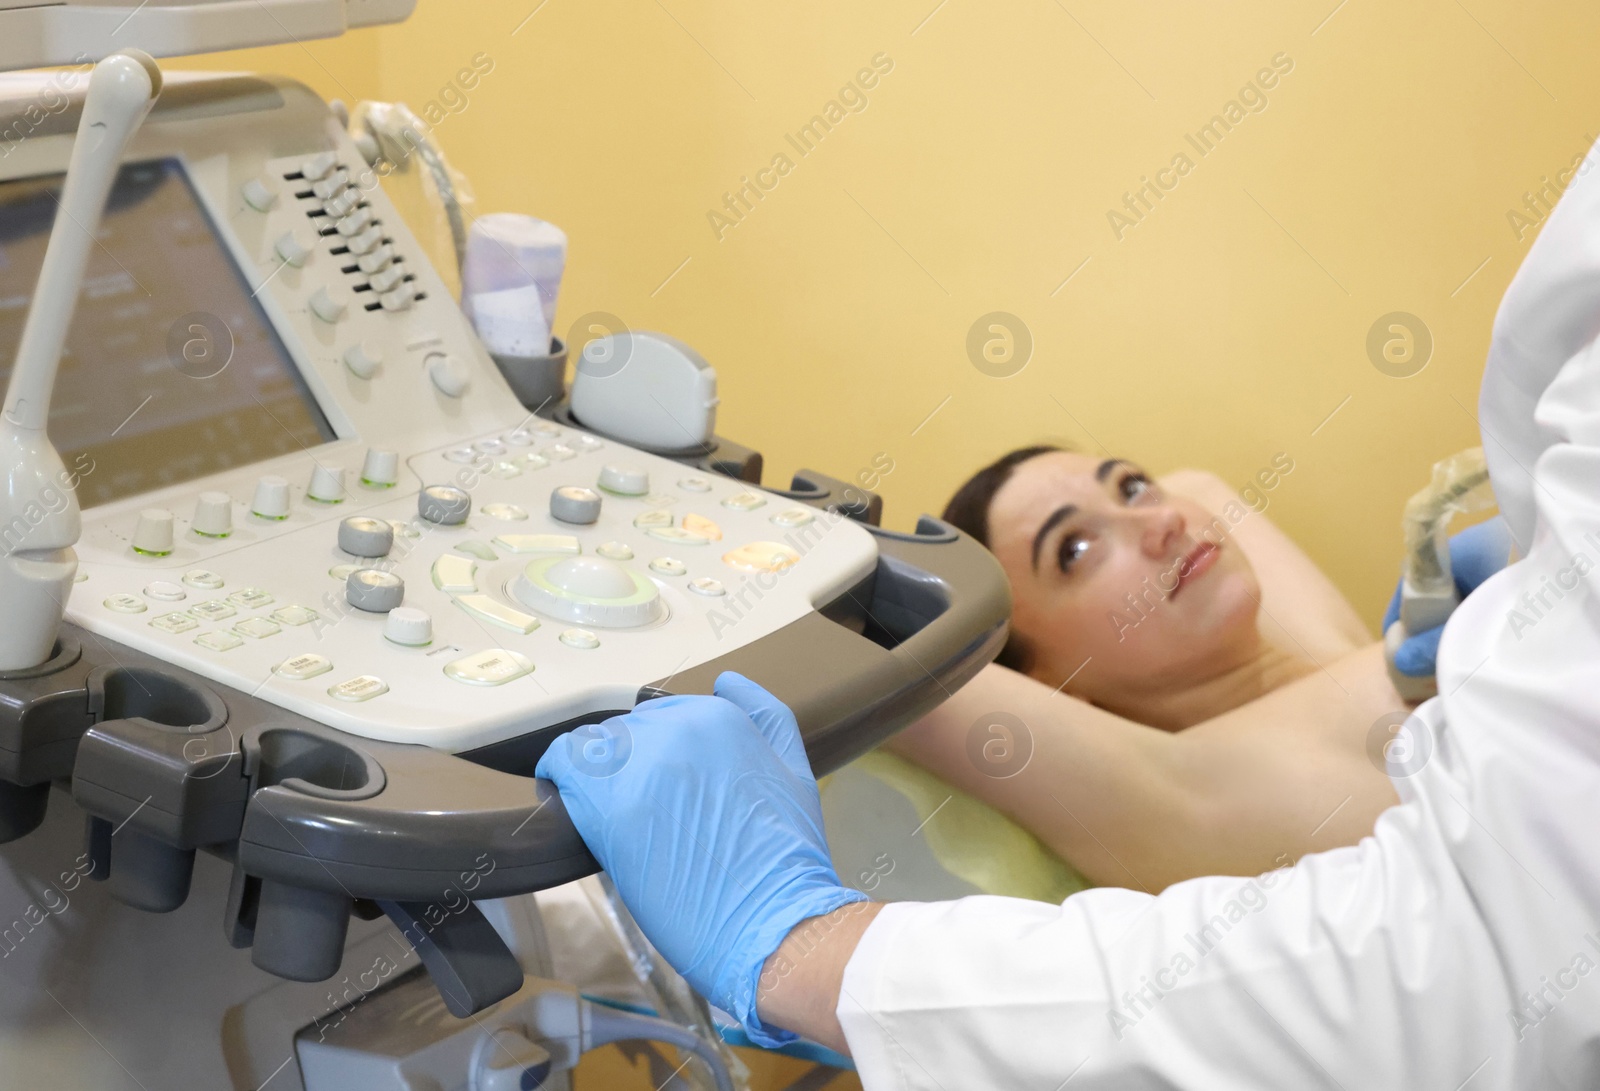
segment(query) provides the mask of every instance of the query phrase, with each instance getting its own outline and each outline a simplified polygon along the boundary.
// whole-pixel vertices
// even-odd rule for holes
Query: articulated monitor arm
[[[68,473],[47,434],[50,397],[91,249],[125,150],[161,90],[162,77],[153,59],[137,50],[127,50],[100,60],[91,76],[57,214],[8,385],[0,425],[0,464],[5,468],[0,487],[0,613],[8,622],[0,631],[0,671],[37,666],[51,655],[76,570],[74,546],[80,535],[80,512]]]

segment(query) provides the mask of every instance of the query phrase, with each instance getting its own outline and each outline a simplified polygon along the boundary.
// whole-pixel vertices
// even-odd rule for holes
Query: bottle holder
[[[543,407],[560,402],[565,394],[565,377],[568,354],[567,345],[558,337],[552,339],[550,353],[542,356],[524,356],[496,353],[490,353],[492,358],[521,404],[530,411],[537,412]]]
[[[243,798],[235,750],[224,737],[228,711],[222,699],[209,688],[164,666],[118,666],[91,671],[86,682],[89,713],[94,723],[81,742],[73,773],[73,798],[90,814],[86,837],[93,878],[109,881],[112,895],[123,903],[152,912],[168,912],[181,906],[189,894],[196,847],[225,840],[236,830]]]
[[[34,831],[44,820],[52,781],[71,775],[79,739],[89,725],[83,694],[83,676],[89,668],[82,663],[82,645],[71,633],[63,632],[56,642],[51,657],[39,666],[22,670],[0,672],[0,843],[12,841]]]

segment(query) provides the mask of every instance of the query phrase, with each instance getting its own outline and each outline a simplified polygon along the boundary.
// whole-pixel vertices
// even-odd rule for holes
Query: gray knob
[[[340,549],[354,556],[372,558],[382,557],[388,554],[393,544],[393,528],[387,521],[363,516],[350,516],[341,521],[338,531],[338,544]]]
[[[364,611],[376,613],[385,613],[401,605],[404,597],[404,580],[397,575],[379,569],[363,568],[350,573],[346,580],[346,597],[351,606]]]
[[[570,524],[587,525],[595,523],[599,517],[602,503],[601,496],[594,490],[579,486],[560,486],[552,492],[550,500],[550,514],[556,519]]]
[[[471,509],[470,495],[458,487],[442,485],[426,486],[419,494],[418,508],[421,518],[436,524],[456,525],[464,523]]]

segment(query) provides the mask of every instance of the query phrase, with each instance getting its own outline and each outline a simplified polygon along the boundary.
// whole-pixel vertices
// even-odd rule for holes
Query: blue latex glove
[[[1449,553],[1453,578],[1459,595],[1463,600],[1491,576],[1506,566],[1512,545],[1510,529],[1503,519],[1497,516],[1458,533],[1449,539]],[[1395,667],[1399,673],[1412,677],[1428,677],[1435,674],[1437,653],[1444,626],[1440,625],[1412,635],[1397,647],[1394,659]],[[1382,622],[1385,633],[1400,616],[1403,580],[1397,586]]]
[[[699,993],[740,1020],[752,1040],[770,1048],[796,1036],[763,1023],[756,1012],[757,986],[764,962],[798,923],[867,897],[840,884],[827,850],[819,796],[793,712],[757,684],[731,671],[717,678],[713,696],[671,696],[646,702],[628,714],[576,729],[556,741],[537,764],[536,776],[554,781],[581,836],[612,880],[647,938]]]

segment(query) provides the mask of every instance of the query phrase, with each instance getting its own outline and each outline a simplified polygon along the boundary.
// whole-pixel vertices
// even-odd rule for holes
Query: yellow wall
[[[1506,214],[1600,134],[1599,10],[1572,0],[1521,6],[1511,0],[1117,4],[1106,0],[889,0],[772,5],[686,0],[425,0],[410,22],[336,41],[226,55],[203,63],[289,72],[331,97],[403,99],[420,109],[479,51],[495,66],[435,134],[476,187],[478,211],[527,210],[564,226],[573,244],[560,324],[597,309],[686,338],[718,366],[724,400],[719,430],[766,451],[770,481],[804,464],[848,478],[887,452],[896,468],[881,484],[895,526],[940,506],[965,473],[1010,446],[1049,437],[1138,459],[1157,472],[1200,464],[1241,485],[1281,450],[1296,468],[1270,495],[1270,512],[1336,577],[1375,625],[1399,562],[1399,509],[1436,459],[1477,441],[1475,396],[1494,308],[1534,233],[1516,234]],[[1436,341],[1431,363],[1409,379],[1382,375],[1367,358],[1366,335],[1378,316],[1400,310],[1422,317]],[[1036,342],[1030,363],[1008,379],[984,375],[968,360],[967,333],[980,314],[1015,313]],[[826,139],[803,158],[784,142],[880,52],[894,66]],[[1204,158],[1185,141],[1280,52],[1294,69]],[[794,169],[721,239],[706,218],[730,188],[786,151]],[[1195,165],[1141,222],[1116,237],[1106,212],[1182,150]]]

